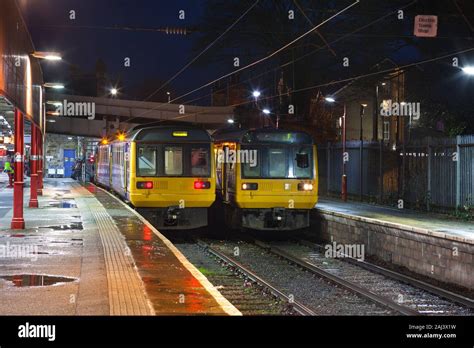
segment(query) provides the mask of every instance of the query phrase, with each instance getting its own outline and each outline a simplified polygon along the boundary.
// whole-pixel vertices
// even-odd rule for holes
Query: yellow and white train
[[[216,159],[216,188],[217,198],[223,205],[226,226],[237,229],[244,228],[263,230],[293,230],[309,227],[309,217],[310,211],[318,201],[318,173],[316,148],[310,135],[304,132],[267,128],[248,130],[230,128],[213,133]]]
[[[95,180],[97,184],[113,191],[147,217],[152,219],[157,226],[166,229],[187,229],[196,228],[208,225],[208,209],[215,200],[215,167],[213,154],[213,145],[208,132],[200,128],[185,126],[158,126],[133,130],[125,135],[123,139],[100,145],[98,149]]]

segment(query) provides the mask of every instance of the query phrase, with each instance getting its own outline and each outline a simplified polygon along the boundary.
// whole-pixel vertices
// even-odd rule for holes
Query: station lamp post
[[[342,145],[343,149],[342,154],[342,166],[341,187],[341,198],[345,203],[347,200],[347,186],[346,163],[346,102],[343,105],[343,112],[341,124],[342,128]],[[325,97],[325,101],[329,103],[337,103],[334,97]]]
[[[367,104],[363,103],[361,104],[360,105],[360,162],[359,160],[360,166],[359,185],[360,199],[362,202],[363,196],[363,117],[365,113],[365,109],[367,106]]]

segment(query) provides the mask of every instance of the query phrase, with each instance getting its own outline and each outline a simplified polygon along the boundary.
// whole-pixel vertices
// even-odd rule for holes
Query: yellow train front
[[[224,218],[227,225],[232,228],[246,228],[260,230],[293,230],[309,227],[309,213],[317,202],[318,197],[317,152],[311,136],[303,132],[267,128],[251,130],[230,129],[220,130],[213,134],[215,145],[216,169],[216,192],[224,210]]]
[[[115,192],[158,226],[165,229],[189,229],[208,226],[208,209],[215,200],[215,164],[212,156],[213,148],[211,139],[206,130],[192,127],[161,126],[144,128],[131,131],[123,139],[100,145],[97,158],[96,182]]]

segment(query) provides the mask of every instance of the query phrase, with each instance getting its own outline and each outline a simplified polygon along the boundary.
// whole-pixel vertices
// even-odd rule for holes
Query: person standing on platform
[[[12,188],[13,187],[14,175],[14,170],[11,164],[10,160],[7,160],[4,165],[4,172],[8,174],[9,178],[9,183],[8,188]]]

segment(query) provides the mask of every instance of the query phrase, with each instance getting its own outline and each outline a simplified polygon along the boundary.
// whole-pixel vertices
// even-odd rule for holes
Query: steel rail
[[[253,242],[258,246],[286,260],[299,266],[304,269],[320,276],[332,282],[333,283],[374,302],[385,307],[388,307],[395,311],[404,315],[422,315],[417,311],[401,305],[389,299],[374,293],[367,289],[328,272],[323,269],[290,254],[278,248],[257,240]]]
[[[346,255],[342,255],[344,256],[343,260],[351,263],[371,271],[402,282],[415,287],[426,291],[430,293],[443,298],[472,309],[474,309],[474,300],[470,298],[460,295],[444,289],[416,279],[411,277],[361,260],[355,259]],[[312,248],[319,249],[323,248],[320,245],[306,240],[300,240],[299,243]]]
[[[301,315],[306,316],[314,316],[317,314],[307,307],[295,300],[293,300],[282,292],[247,268],[239,263],[239,262],[227,256],[220,252],[201,240],[198,240],[197,243],[208,252],[216,257],[225,263],[237,269],[239,273],[243,274],[250,279],[255,282],[267,289],[275,296],[287,302],[295,311]]]

